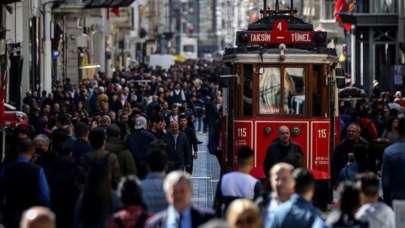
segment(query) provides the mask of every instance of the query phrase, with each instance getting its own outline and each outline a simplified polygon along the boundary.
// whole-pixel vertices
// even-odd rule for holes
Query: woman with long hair
[[[339,196],[338,209],[329,215],[326,222],[329,226],[333,228],[338,227],[367,228],[369,224],[358,220],[355,218],[355,214],[360,206],[360,193],[358,189],[353,182],[346,181],[342,183],[339,187]]]
[[[389,143],[391,143],[399,139],[399,135],[398,130],[399,123],[398,118],[394,117],[393,117],[391,118],[390,118],[386,126],[381,138],[386,142]]]

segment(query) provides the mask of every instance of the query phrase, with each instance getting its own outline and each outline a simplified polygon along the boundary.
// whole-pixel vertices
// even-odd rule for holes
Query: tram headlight
[[[279,45],[280,53],[280,60],[283,61],[285,60],[285,53],[286,49],[287,49],[285,44],[281,44]]]
[[[249,43],[250,37],[249,38],[249,33],[244,31],[240,31],[242,32],[238,32],[237,35],[237,43],[238,45],[241,44],[243,45]]]
[[[301,133],[301,129],[298,127],[293,127],[291,130],[291,134],[295,137],[299,136]]]

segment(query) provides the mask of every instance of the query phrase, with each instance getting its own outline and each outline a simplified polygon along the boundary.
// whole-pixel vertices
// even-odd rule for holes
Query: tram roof
[[[235,48],[227,49],[223,58],[224,62],[241,63],[249,63],[278,64],[282,63],[287,64],[332,64],[338,62],[338,58],[335,49],[327,49],[319,50],[316,52],[309,50],[293,48],[286,48],[283,60],[281,60],[280,55],[280,49],[276,48],[262,49],[264,48],[251,50],[247,49]]]

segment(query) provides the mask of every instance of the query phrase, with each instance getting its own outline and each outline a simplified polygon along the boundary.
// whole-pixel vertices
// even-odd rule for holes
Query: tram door
[[[322,73],[322,65],[304,64],[284,65],[240,64],[238,71],[239,80],[236,86],[239,98],[234,100],[235,113],[234,126],[234,166],[237,160],[236,153],[241,146],[249,146],[255,150],[255,167],[252,174],[257,177],[262,178],[266,176],[263,169],[263,164],[268,146],[278,139],[278,129],[283,125],[289,126],[291,133],[292,141],[300,145],[304,154],[304,166],[313,170],[320,169],[323,173],[318,176],[328,177],[329,169],[329,140],[330,122],[328,118],[328,88],[326,80],[326,75]],[[314,135],[314,131],[320,131],[319,135]],[[320,163],[327,167],[319,167]]]

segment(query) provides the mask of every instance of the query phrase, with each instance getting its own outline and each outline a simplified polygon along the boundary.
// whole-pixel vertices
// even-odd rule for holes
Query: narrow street
[[[199,145],[198,158],[194,162],[193,173],[192,177],[193,185],[193,202],[195,205],[207,208],[211,208],[212,206],[216,188],[219,178],[220,172],[220,168],[218,162],[214,156],[208,153],[207,147],[208,139],[207,134],[197,133],[198,139],[203,143]]]

